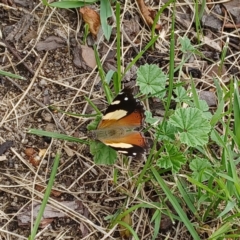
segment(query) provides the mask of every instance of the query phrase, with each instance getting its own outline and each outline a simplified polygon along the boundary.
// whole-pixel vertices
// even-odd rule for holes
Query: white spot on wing
[[[124,100],[127,101],[128,99],[128,97],[125,97]]]
[[[134,152],[135,153],[131,153],[135,156],[138,154]]]
[[[129,153],[126,151],[119,150],[118,152],[120,153],[127,154]]]

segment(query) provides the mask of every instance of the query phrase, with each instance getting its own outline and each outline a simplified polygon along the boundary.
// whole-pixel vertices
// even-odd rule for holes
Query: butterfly
[[[105,112],[97,128],[94,132],[95,138],[110,147],[121,153],[133,158],[140,159],[145,155],[148,148],[148,142],[144,135],[139,131],[135,130],[142,127],[145,118],[144,113],[144,109],[142,103],[137,99],[135,99],[130,88],[124,88],[114,99],[108,107]]]

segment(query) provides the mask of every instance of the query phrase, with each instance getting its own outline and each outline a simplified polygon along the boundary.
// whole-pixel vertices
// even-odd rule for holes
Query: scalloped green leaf
[[[150,64],[145,64],[138,69],[137,74],[137,83],[140,87],[140,91],[144,94],[154,94],[160,98],[162,98],[165,94],[165,88],[167,77],[158,66],[153,64],[149,65]]]
[[[186,102],[186,103],[190,102],[191,98],[189,97],[187,92],[184,87],[180,86],[179,86],[174,90],[173,90],[176,95],[177,96],[173,99],[177,102]]]
[[[194,158],[189,165],[190,169],[193,171],[192,176],[194,179],[202,182],[205,181],[206,181],[212,176],[209,174],[209,170],[211,170],[212,166],[208,159],[200,158]]]
[[[102,118],[102,116],[101,115],[97,115],[99,116],[95,116],[97,117],[91,122],[87,125],[87,130],[89,130],[89,131],[97,129],[97,127]]]
[[[198,109],[189,107],[190,108],[185,108],[177,109],[174,114],[170,117],[169,122],[171,124],[178,128],[179,137],[181,142],[186,144],[191,147],[202,146],[208,142],[208,136],[211,129],[210,123],[209,122],[203,115],[202,111]]]
[[[187,36],[183,36],[185,37],[179,38],[179,39],[181,46],[180,50],[184,53],[190,52],[194,52],[196,49],[191,43],[189,38]]]
[[[175,135],[177,132],[175,126],[174,126],[170,124],[168,123],[170,122],[165,122],[164,121],[163,126],[159,126],[158,130],[156,135],[158,136],[158,140],[161,141],[166,140],[171,142],[175,139]]]
[[[186,161],[186,159],[184,155],[179,150],[176,146],[173,145],[168,143],[164,145],[165,149],[165,152],[162,152],[161,155],[160,159],[157,161],[157,165],[162,168],[167,169],[167,168],[171,168],[173,173],[177,173],[180,169],[182,164],[183,165]]]
[[[159,119],[154,117],[152,117],[152,112],[148,111],[145,111],[145,117],[146,115],[145,122],[150,124],[153,125],[159,121]]]
[[[114,164],[117,158],[117,152],[113,149],[100,142],[96,141],[92,141],[90,144],[90,152],[93,156],[94,162],[95,164],[110,165]]]

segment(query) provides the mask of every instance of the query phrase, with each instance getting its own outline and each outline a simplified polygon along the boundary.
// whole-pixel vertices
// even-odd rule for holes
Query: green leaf
[[[26,78],[12,73],[1,70],[0,71],[0,75],[7,76],[13,78],[24,80],[26,80]]]
[[[240,126],[240,103],[239,86],[237,80],[235,80],[234,85],[234,100],[233,104],[234,120],[234,133],[236,137],[236,143],[240,149]]]
[[[231,214],[232,211],[236,205],[236,202],[234,201],[228,201],[226,206],[224,210],[219,214],[218,218],[222,218],[229,213]]]
[[[209,107],[206,101],[204,100],[199,100],[199,109],[203,111],[208,111],[209,109]]]
[[[211,177],[209,173],[209,171],[208,172],[205,170],[209,169],[210,170],[212,167],[211,163],[207,160],[209,159],[198,158],[194,158],[189,165],[190,169],[193,171],[192,176],[194,179],[202,182],[207,180]]]
[[[179,39],[181,46],[180,50],[184,53],[190,52],[194,52],[196,50],[195,48],[191,43],[189,39],[185,36]]]
[[[138,69],[137,74],[137,84],[139,85],[140,89],[140,91],[144,94],[154,94],[158,93],[157,97],[161,98],[165,95],[165,91],[164,91],[167,78],[167,77],[157,65],[153,65],[145,64]]]
[[[184,155],[179,150],[176,146],[173,145],[168,143],[164,145],[166,152],[161,153],[161,157],[157,162],[157,164],[159,167],[167,169],[168,168],[172,168],[172,172],[175,173],[176,173],[180,170],[182,163],[183,165],[186,161],[186,159]]]
[[[110,82],[113,77],[113,76],[115,73],[116,72],[110,69],[107,73],[106,76],[106,83],[110,85]]]
[[[155,240],[157,237],[159,233],[160,229],[162,216],[161,211],[157,209],[153,215],[151,219],[151,222],[154,222],[154,233],[152,239],[153,240]]]
[[[157,118],[152,117],[152,112],[148,111],[145,111],[145,115],[146,117],[145,122],[151,124],[152,125],[157,123],[159,119]]]
[[[192,99],[188,96],[187,92],[184,87],[180,86],[178,86],[174,91],[174,92],[177,96],[174,100],[177,102],[183,102],[187,103]]]
[[[169,141],[173,141],[175,139],[175,135],[177,132],[175,127],[171,124],[168,123],[170,122],[165,122],[164,121],[163,126],[159,126],[159,129],[161,130],[158,130],[156,135],[158,136],[158,140],[161,141],[165,140]]]
[[[46,0],[42,0],[42,4],[47,6],[48,5],[48,1]]]
[[[177,109],[174,114],[170,117],[169,122],[171,124],[178,128],[178,130],[181,142],[186,144],[191,147],[202,146],[208,142],[208,135],[210,131],[211,127],[209,122],[203,115],[202,111],[196,108],[194,108],[188,107],[190,108],[185,108]]]
[[[114,164],[117,158],[117,152],[113,149],[100,142],[96,141],[92,141],[91,143],[90,141],[90,150],[91,154],[95,157],[93,157],[95,164],[99,164],[110,165]]]
[[[31,234],[28,239],[34,240],[39,227],[41,221],[45,211],[48,201],[49,198],[54,184],[55,177],[57,173],[58,167],[60,160],[60,154],[58,151],[53,162],[53,165],[51,173],[46,190],[44,194],[44,196],[35,221],[34,226],[32,230]]]
[[[224,136],[220,135],[214,128],[211,132],[211,136],[210,134],[212,140],[217,143],[219,147],[224,147],[222,148],[226,147],[226,144],[224,140]]]
[[[183,209],[183,206],[179,204],[179,199],[177,199],[177,197],[173,195],[173,192],[165,182],[165,181],[159,174],[157,170],[153,167],[150,168],[150,169],[153,173],[154,177],[155,175],[156,180],[161,188],[164,192],[167,198],[170,202],[173,207],[179,216],[181,220],[184,224],[190,233],[192,237],[192,239],[196,240],[200,240],[200,238],[194,228],[194,223],[190,222],[190,221],[187,216]]]
[[[90,130],[95,130],[97,127],[99,123],[102,118],[102,116],[100,115],[96,117],[92,122],[87,125],[87,130],[92,131]]]
[[[104,35],[106,38],[108,42],[109,40],[111,35],[112,27],[109,25],[108,24],[107,19],[112,16],[111,6],[109,0],[101,0],[100,3],[100,15],[101,23]]]
[[[97,2],[97,0],[93,0],[77,1],[69,1],[65,0],[65,1],[50,3],[49,6],[61,8],[67,8],[65,9],[72,8],[76,8],[86,6],[93,3]]]
[[[81,139],[73,137],[66,135],[53,132],[51,132],[35,129],[29,129],[28,133],[37,135],[41,136],[45,136],[53,138],[58,139],[64,140],[72,142],[77,142],[85,144],[89,144],[90,143],[86,140]]]
[[[198,110],[199,108],[202,112],[203,110],[203,117],[205,117],[207,119],[211,120],[212,118],[212,114],[208,111],[209,109],[209,107],[206,101],[204,100],[199,100],[199,105]]]

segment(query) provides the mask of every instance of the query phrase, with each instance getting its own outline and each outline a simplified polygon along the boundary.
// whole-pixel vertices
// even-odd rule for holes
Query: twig
[[[20,61],[22,60],[22,58],[19,54],[17,50],[10,46],[10,45],[6,40],[2,40],[2,41],[6,46],[9,51]],[[33,68],[31,68],[24,62],[22,62],[22,63],[27,70],[28,70],[33,76],[35,72],[33,72],[35,71],[31,69]]]
[[[30,95],[27,92],[26,96],[31,100],[37,104],[37,105],[46,110],[50,113],[55,123],[59,128],[61,131],[65,133],[65,131],[61,125],[50,110],[49,111],[48,106],[45,105],[41,102],[34,98]],[[5,78],[10,81],[13,85],[23,92],[24,92],[24,91],[19,84],[15,82],[15,81],[8,77]]]
[[[7,77],[6,79],[7,79],[18,88],[23,92],[23,94],[19,100],[14,107],[8,114],[5,118],[6,119],[7,119],[22,101],[24,98],[26,96],[36,103],[40,106],[46,109],[49,111],[55,122],[58,127],[65,133],[64,129],[62,127],[58,121],[55,118],[51,111],[42,103],[38,101],[29,95],[28,93],[35,81],[42,66],[45,61],[45,60],[47,56],[48,52],[47,51],[43,58],[31,81],[31,82],[28,87],[25,91],[21,88],[21,86],[16,83],[16,82],[11,79]],[[4,118],[0,124],[0,127],[3,124],[4,120]]]

